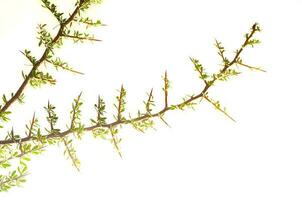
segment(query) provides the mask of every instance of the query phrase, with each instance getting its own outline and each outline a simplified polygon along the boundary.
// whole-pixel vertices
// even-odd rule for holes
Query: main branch
[[[234,58],[230,62],[226,63],[220,71],[214,76],[209,80],[205,81],[205,85],[199,94],[191,96],[191,97],[177,104],[169,105],[166,103],[168,102],[167,98],[168,96],[166,91],[165,94],[165,104],[164,108],[159,111],[152,113],[148,112],[135,118],[123,118],[120,116],[121,112],[119,110],[117,119],[110,123],[102,124],[98,124],[91,126],[84,127],[82,131],[90,131],[94,130],[98,128],[105,128],[109,129],[116,126],[121,125],[130,124],[141,121],[151,118],[159,117],[161,118],[164,114],[170,110],[174,110],[176,108],[182,108],[186,105],[191,105],[195,100],[201,99],[207,95],[208,91],[221,76],[234,65],[237,64],[238,60],[243,50],[246,46],[250,44],[251,39],[256,32],[261,30],[256,22],[252,27],[250,33],[246,35],[246,37],[242,45],[236,52]],[[70,129],[60,132],[52,133],[44,136],[45,139],[56,138],[61,138],[66,136],[74,132],[74,129]],[[17,141],[13,139],[1,140],[0,144],[10,144],[24,142],[28,141],[37,140],[37,138],[32,136],[28,136],[21,138]],[[165,75],[165,81],[166,85],[165,87],[167,90],[167,75]]]

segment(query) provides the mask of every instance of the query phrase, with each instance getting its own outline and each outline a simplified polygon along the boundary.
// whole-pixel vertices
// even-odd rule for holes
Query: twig
[[[150,108],[153,97],[153,87],[148,95],[148,99],[145,106],[146,108],[146,112],[149,113],[151,112],[151,108]]]
[[[221,107],[214,103],[209,97],[205,95],[203,98],[205,99],[211,104],[218,110],[226,116],[231,120],[234,122],[236,122],[236,120],[229,115],[225,110],[221,109]]]
[[[22,151],[20,154],[11,156],[3,160],[0,160],[0,165],[5,162],[10,161],[8,160],[12,160],[16,158],[20,158],[25,155],[28,154],[30,154],[35,151],[40,151],[41,149],[41,151],[47,147],[44,145],[43,146],[39,146],[41,147],[34,149],[29,150],[31,151]]]
[[[164,80],[164,88],[165,102],[165,108],[169,107],[168,106],[168,96],[169,82],[167,74],[167,71],[165,71]]]
[[[90,37],[82,37],[78,36],[68,35],[65,34],[61,36],[74,39],[81,40],[85,40],[94,41],[101,42],[102,40]]]
[[[76,171],[80,171],[80,169],[77,162],[77,159],[76,159],[71,151],[70,147],[67,145],[69,145],[65,138],[63,138],[63,142],[69,157],[71,160],[73,164],[73,166],[78,170]]]
[[[62,65],[56,65],[55,66],[51,60],[47,59],[45,61],[49,63],[54,65],[54,66],[59,67],[64,70],[69,71],[73,73],[80,74],[80,75],[84,75],[84,73],[80,72],[75,70]]]
[[[117,142],[113,132],[112,127],[109,127],[110,133],[112,137],[112,139],[114,146],[118,153],[121,159],[122,157],[123,159],[122,154],[119,147],[118,142]]]
[[[117,111],[118,111],[117,116],[117,121],[121,121],[122,117],[123,108],[124,94],[125,91],[123,85],[122,85],[120,90],[120,94],[118,98],[118,102]]]
[[[238,64],[245,67],[249,68],[251,70],[255,70],[263,72],[267,72],[267,71],[259,67],[254,67],[246,64],[240,63],[242,62],[237,62],[237,64]]]

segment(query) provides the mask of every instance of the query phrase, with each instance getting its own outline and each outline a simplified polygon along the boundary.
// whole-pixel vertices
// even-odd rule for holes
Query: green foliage
[[[88,17],[81,17],[78,19],[75,20],[81,23],[86,25],[86,29],[88,29],[90,27],[95,27],[103,25],[101,21],[102,20],[94,20]]]
[[[191,61],[194,65],[195,72],[196,70],[199,74],[199,78],[205,81],[208,81],[206,80],[210,77],[209,76],[205,71],[204,67],[202,65],[199,60],[196,59],[191,57],[190,59]]]
[[[37,61],[37,59],[33,56],[31,55],[31,51],[27,49],[25,49],[24,52],[20,52],[32,63],[30,64],[35,65]],[[24,75],[23,76],[24,78]]]
[[[246,46],[250,45],[250,46],[254,47],[254,45],[262,43],[261,42],[261,41],[257,39],[252,39],[248,41],[245,45]]]
[[[234,120],[227,112],[225,108],[221,106],[220,101],[210,98],[208,94],[209,89],[218,81],[228,81],[231,77],[238,76],[241,72],[239,67],[244,67],[252,70],[265,71],[260,68],[251,66],[243,62],[241,54],[244,49],[249,46],[253,47],[261,42],[254,38],[254,34],[261,30],[256,22],[252,27],[250,32],[245,35],[244,41],[240,48],[236,50],[233,58],[227,58],[225,55],[225,49],[221,43],[216,40],[215,45],[218,51],[218,55],[222,61],[221,68],[216,73],[210,74],[206,73],[206,68],[202,65],[198,59],[190,58],[194,66],[194,70],[198,72],[200,78],[204,83],[204,87],[196,94],[185,96],[179,103],[173,104],[170,103],[169,89],[172,87],[166,71],[163,77],[163,97],[164,104],[163,108],[156,109],[153,93],[153,89],[147,94],[147,98],[144,102],[144,112],[138,111],[135,117],[125,117],[126,105],[126,91],[122,85],[116,98],[114,120],[107,123],[106,112],[106,105],[103,99],[99,96],[97,102],[94,106],[96,114],[91,120],[92,126],[85,126],[83,122],[81,109],[83,104],[81,97],[81,93],[74,99],[70,113],[70,123],[67,127],[67,130],[62,130],[56,126],[59,119],[55,111],[55,106],[49,103],[44,108],[46,112],[46,120],[48,123],[48,127],[40,127],[38,119],[34,113],[31,121],[25,125],[25,132],[21,134],[16,134],[13,128],[7,132],[5,139],[0,140],[0,170],[2,170],[0,176],[0,191],[8,191],[11,187],[19,185],[25,181],[25,177],[28,173],[28,163],[33,155],[41,154],[47,146],[55,144],[63,144],[65,148],[64,153],[66,157],[72,161],[72,165],[79,170],[80,162],[76,154],[75,146],[72,141],[75,139],[82,139],[82,136],[85,131],[91,131],[94,137],[104,139],[112,143],[114,148],[122,158],[121,147],[121,139],[119,136],[120,129],[125,125],[129,125],[139,132],[145,132],[149,129],[154,127],[154,117],[162,120],[165,124],[169,126],[164,117],[165,113],[171,110],[184,110],[188,108],[194,109],[197,105],[198,101],[205,100],[229,118],[234,121]],[[11,105],[16,101],[24,104],[24,93],[25,89],[28,84],[36,88],[46,84],[54,85],[57,81],[47,72],[42,71],[38,68],[43,64],[48,64],[57,69],[62,69],[73,73],[84,74],[74,70],[65,62],[61,58],[57,57],[55,49],[62,46],[65,38],[71,38],[74,42],[93,41],[100,41],[89,33],[77,31],[73,26],[74,22],[86,26],[86,28],[103,25],[100,20],[95,20],[85,16],[85,12],[92,6],[102,2],[99,0],[77,0],[74,9],[72,13],[63,13],[58,10],[56,5],[49,0],[41,0],[43,6],[49,10],[59,23],[57,34],[52,35],[48,32],[46,23],[38,25],[38,38],[39,46],[43,46],[44,50],[39,59],[33,56],[30,50],[26,50],[22,52],[32,65],[32,69],[27,73],[22,72],[24,80],[16,92],[12,93],[10,97],[3,95],[0,107],[0,120],[3,124],[1,128],[9,121],[10,109]],[[65,19],[64,16],[70,16]]]
[[[24,144],[22,148],[24,149],[22,151],[24,155],[28,154],[30,153],[34,155],[38,155],[42,153],[43,152],[45,147],[44,145],[39,143],[35,143],[31,144],[32,143],[28,143],[26,144],[25,142],[25,146]]]
[[[25,103],[24,98],[25,100],[25,96],[24,93],[21,93],[19,97],[18,95],[17,101],[21,104],[24,104]],[[14,93],[12,93],[12,96],[14,96]]]
[[[260,44],[262,42],[258,39],[255,39],[249,38],[249,34],[247,32],[245,35],[246,41],[243,45],[243,47],[249,46],[254,47],[254,45]],[[261,31],[260,26],[259,28],[258,24],[254,24],[254,27],[252,27],[252,30],[259,31],[257,32]]]
[[[64,13],[58,11],[57,6],[49,1],[50,0],[41,0],[42,2],[42,6],[48,9],[61,24],[67,22],[65,21],[68,20],[63,17]]]
[[[8,117],[11,113],[11,111],[6,111],[4,112],[0,112],[0,120],[4,122],[8,122],[10,119]]]
[[[93,133],[94,138],[100,138],[104,140],[108,140],[108,136],[110,131],[109,130],[108,128],[99,127],[97,128],[96,128],[92,130],[92,135]]]
[[[1,174],[0,177],[0,191],[8,191],[11,187],[18,186],[26,181],[25,177],[28,173],[28,162],[31,160],[30,155],[37,155],[42,153],[44,149],[44,145],[28,142],[26,143],[20,143],[13,145],[2,145],[0,148],[0,169],[3,169],[9,173],[5,174]],[[18,159],[20,163],[13,162],[11,161]]]
[[[4,104],[6,104],[8,100],[7,99],[6,95],[4,94],[3,93],[2,100]]]
[[[34,71],[29,82],[32,87],[34,88],[38,88],[45,84],[54,85],[56,84],[56,80],[48,73],[45,73],[41,71]]]
[[[83,42],[87,40],[90,41],[102,41],[100,40],[95,38],[94,35],[88,34],[90,33],[85,33],[85,32],[83,33],[79,31],[75,30],[74,31],[66,30],[68,31],[64,32],[63,36],[67,38],[71,38],[72,39],[74,43],[81,42]]]
[[[24,166],[18,167],[17,170],[10,171],[8,175],[1,175],[0,173],[0,191],[6,192],[7,191],[13,187],[15,186],[19,186],[26,181],[25,176],[28,174],[27,167]]]
[[[134,129],[143,133],[144,133],[149,129],[154,127],[154,122],[151,117],[149,118],[144,118],[140,120],[134,120],[130,120],[130,122]],[[140,112],[139,112],[137,117],[140,118],[142,116]],[[129,118],[131,119],[131,117]]]
[[[68,64],[68,63],[62,61],[60,57],[59,59],[58,57],[54,59],[45,60],[54,66],[56,70],[59,70],[60,69],[68,71],[74,73],[78,74],[82,74],[82,75],[84,74],[75,70],[71,67]]]
[[[245,42],[242,46],[242,48],[247,47],[245,46],[250,46],[255,47],[253,46],[259,44],[262,42],[258,39],[252,38],[254,33],[256,32],[260,32],[261,30],[260,25],[259,27],[258,23],[255,23],[251,28],[251,33],[246,33],[245,36]]]
[[[213,79],[221,81],[226,81],[230,79],[231,77],[238,76],[241,72],[238,71],[234,69],[227,69],[227,70],[219,72],[220,73],[214,74],[212,75]]]
[[[77,0],[76,6],[77,4],[77,6],[81,5],[81,6],[80,10],[83,11],[87,11],[91,6],[102,3],[102,0]]]
[[[215,40],[215,46],[218,50],[218,52],[217,52],[220,57],[221,57],[223,65],[222,63],[223,66],[227,66],[231,63],[230,62],[226,56],[224,55],[225,51],[225,49],[222,45],[222,43],[217,40]]]
[[[193,110],[196,108],[194,107],[198,104],[195,102],[190,100],[192,99],[196,96],[192,95],[186,95],[186,96],[182,98],[182,103],[175,105],[171,105],[171,110],[175,110],[178,109],[183,111],[188,108],[192,109]]]
[[[50,33],[46,30],[46,26],[48,25],[45,24],[39,24],[38,27],[38,36],[39,44],[37,45],[41,46],[43,44],[46,48],[50,48],[52,45],[53,38],[52,37]]]

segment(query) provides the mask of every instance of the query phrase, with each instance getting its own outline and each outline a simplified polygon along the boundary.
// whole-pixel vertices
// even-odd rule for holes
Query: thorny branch
[[[25,181],[24,177],[28,174],[26,162],[30,161],[29,155],[34,155],[41,154],[48,145],[63,143],[65,147],[64,154],[68,156],[71,160],[73,165],[79,170],[80,162],[76,155],[76,151],[72,143],[74,139],[68,138],[74,134],[75,138],[80,139],[84,132],[92,131],[93,136],[102,138],[111,141],[111,142],[121,158],[122,157],[120,146],[121,138],[118,137],[118,132],[123,125],[131,125],[137,130],[143,132],[154,125],[153,118],[159,118],[168,126],[169,126],[163,117],[168,111],[178,109],[182,110],[187,107],[192,107],[196,105],[196,101],[204,99],[229,118],[235,121],[220,105],[220,101],[216,101],[209,97],[209,89],[214,86],[217,81],[224,81],[241,73],[230,67],[234,66],[247,68],[251,70],[265,71],[258,67],[254,67],[244,63],[240,56],[246,46],[253,46],[261,41],[253,38],[254,34],[260,31],[260,28],[256,22],[252,27],[250,32],[245,35],[245,39],[242,45],[235,53],[233,59],[229,60],[225,55],[225,50],[221,43],[216,40],[215,45],[218,50],[218,54],[222,61],[222,67],[217,73],[211,74],[206,73],[201,63],[196,59],[190,58],[204,85],[199,92],[195,95],[188,96],[178,103],[172,105],[169,100],[170,81],[166,70],[163,79],[164,104],[163,108],[157,111],[153,111],[154,103],[153,88],[148,94],[144,112],[138,111],[137,117],[125,117],[124,115],[126,104],[126,90],[122,84],[118,96],[116,97],[117,103],[113,105],[116,107],[117,111],[112,122],[106,122],[105,112],[105,102],[99,96],[97,104],[94,105],[97,113],[96,119],[91,119],[92,125],[88,126],[81,123],[81,94],[74,100],[70,114],[70,123],[65,131],[55,128],[58,118],[55,112],[55,107],[48,102],[47,107],[44,107],[47,112],[46,118],[49,124],[49,130],[45,127],[46,134],[43,134],[35,114],[29,124],[26,127],[25,137],[15,134],[14,129],[10,130],[4,140],[0,140],[0,168],[6,169],[12,167],[10,161],[16,159],[20,161],[19,166],[15,169],[4,175],[0,175],[0,191],[6,191],[14,186],[19,185]],[[91,4],[96,4],[101,2],[101,0],[77,0],[74,11],[66,19],[63,17],[64,13],[60,13],[55,5],[48,0],[41,0],[45,7],[52,13],[59,23],[59,30],[53,38],[45,29],[46,24],[38,25],[40,40],[39,46],[43,44],[45,48],[42,55],[39,59],[35,59],[27,49],[23,53],[33,66],[27,75],[23,74],[24,80],[16,92],[8,100],[4,94],[2,98],[4,103],[0,108],[0,119],[5,122],[9,120],[7,116],[10,112],[8,110],[15,101],[23,102],[25,88],[29,83],[33,86],[38,86],[42,84],[34,81],[39,78],[43,83],[55,84],[55,80],[47,73],[45,74],[38,70],[42,63],[51,63],[56,69],[60,68],[78,74],[84,74],[74,70],[59,58],[53,58],[54,54],[53,49],[57,46],[61,46],[63,38],[72,38],[74,42],[81,41],[101,41],[86,33],[81,33],[77,31],[71,32],[68,26],[72,27],[72,22],[78,22],[83,24],[87,27],[92,26],[103,25],[99,20],[95,21],[89,18],[81,16],[80,12],[88,9]]]
[[[159,111],[154,113],[147,113],[141,116],[135,118],[129,119],[121,119],[121,112],[120,108],[121,102],[119,102],[118,116],[116,121],[110,122],[112,123],[94,125],[92,126],[88,126],[83,129],[85,131],[91,131],[97,128],[108,128],[116,126],[125,124],[129,124],[149,118],[159,117],[163,116],[166,112],[170,110],[174,110],[174,108],[182,107],[184,105],[189,104],[200,98],[204,98],[208,91],[214,84],[218,80],[217,76],[214,76],[211,81],[210,79],[204,87],[199,94],[192,96],[188,99],[177,104],[172,104],[174,105],[167,106],[167,94],[166,89],[167,85],[166,83],[167,77],[167,73],[165,73],[165,107]],[[257,24],[252,25],[252,30],[248,36],[245,40],[242,46],[236,53],[233,59],[228,65],[224,66],[222,70],[220,70],[219,74],[222,74],[228,69],[236,63],[236,61],[239,57],[247,43],[252,37],[259,28]],[[58,133],[50,134],[45,136],[46,139],[50,138],[54,138],[63,137],[72,133],[73,131],[71,129]],[[0,144],[11,144],[16,142],[11,139],[9,140],[0,140]],[[32,137],[26,136],[18,141],[24,142],[36,139]],[[120,92],[120,97],[122,96],[122,92]],[[121,91],[124,89],[122,85]],[[153,94],[151,93],[150,97]]]

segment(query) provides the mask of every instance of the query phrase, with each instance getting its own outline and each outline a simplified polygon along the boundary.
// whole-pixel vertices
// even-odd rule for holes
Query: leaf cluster
[[[52,3],[48,0],[41,0],[42,2],[42,6],[48,9],[53,15],[61,24],[65,23],[67,19],[63,17],[64,13],[63,12],[59,12],[56,5]]]
[[[56,84],[56,80],[47,72],[46,73],[41,71],[34,71],[34,73],[32,73],[32,76],[29,82],[32,87],[34,88],[38,88],[45,84],[54,85]],[[24,78],[26,78],[25,76]]]

